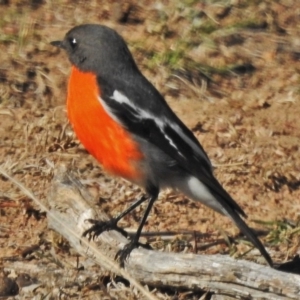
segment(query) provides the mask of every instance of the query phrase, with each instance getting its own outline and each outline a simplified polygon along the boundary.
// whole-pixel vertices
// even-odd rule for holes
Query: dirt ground
[[[196,135],[216,167],[215,174],[222,184],[247,213],[249,225],[262,231],[261,238],[274,260],[282,262],[299,254],[300,172],[300,76],[300,2],[288,0],[276,1],[239,0],[227,1],[157,1],[151,0],[118,2],[120,1],[20,0],[0,0],[0,167],[22,183],[40,199],[45,199],[55,170],[59,164],[65,163],[75,172],[97,200],[102,209],[113,217],[129,205],[140,191],[137,187],[106,174],[99,165],[84,149],[74,135],[68,123],[65,109],[66,89],[70,65],[65,54],[50,45],[50,41],[62,39],[65,33],[75,25],[86,23],[101,23],[116,29],[126,40],[141,70],[165,97],[172,108]],[[256,251],[245,254],[251,247],[239,234],[238,229],[227,219],[205,207],[171,191],[164,191],[158,199],[144,229],[155,234],[149,241],[154,248],[176,251],[194,251],[196,243],[199,253],[221,253],[265,263]],[[0,175],[0,261],[12,259],[35,262],[55,260],[74,267],[74,254],[65,242],[47,228],[47,216],[10,181]],[[89,299],[132,299],[136,297],[129,289],[112,284],[108,285],[109,278],[100,270],[95,290],[84,282],[72,295]],[[136,230],[143,206],[123,220],[121,225],[128,230]],[[199,295],[182,295],[177,291],[159,291],[155,294],[162,299],[199,299]],[[54,291],[41,288],[34,292],[44,299],[56,299]],[[190,232],[210,233],[207,239],[196,241]],[[173,238],[166,241],[158,233],[165,231],[178,232]],[[217,239],[221,240],[216,246],[200,247]],[[29,292],[15,299],[33,299]],[[30,255],[25,251],[32,246],[36,246]],[[65,282],[61,282],[61,292],[65,287]]]

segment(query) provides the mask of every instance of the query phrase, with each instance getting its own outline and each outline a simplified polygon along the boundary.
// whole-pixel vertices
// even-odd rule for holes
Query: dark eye
[[[69,38],[69,43],[72,49],[75,49],[77,46],[77,40],[74,38]]]

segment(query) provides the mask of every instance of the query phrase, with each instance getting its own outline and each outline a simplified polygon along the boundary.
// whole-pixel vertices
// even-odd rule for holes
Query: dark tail
[[[245,222],[240,216],[246,217],[246,215],[239,205],[238,205],[226,191],[213,176],[210,180],[206,180],[206,184],[212,193],[216,198],[226,212],[228,217],[229,216],[243,233],[261,253],[271,267],[273,267],[273,262],[270,256],[261,242],[258,238],[255,233]]]
[[[241,231],[252,243],[260,252],[270,266],[273,267],[273,262],[269,254],[266,250],[264,246],[255,233],[245,222],[240,216],[237,212],[234,211],[230,208],[225,208],[228,214],[237,226]]]

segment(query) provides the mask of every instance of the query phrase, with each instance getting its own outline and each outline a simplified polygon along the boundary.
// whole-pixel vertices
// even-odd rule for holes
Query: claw
[[[128,233],[123,229],[118,226],[117,227],[117,223],[115,219],[113,219],[106,221],[102,221],[90,219],[85,220],[87,221],[92,224],[93,224],[90,228],[83,232],[83,236],[88,238],[89,240],[93,240],[98,236],[105,231],[115,230],[119,232],[125,236],[126,238],[128,235]]]
[[[124,268],[125,261],[126,261],[133,249],[137,248],[140,245],[133,240],[129,242],[129,243],[124,246],[124,248],[118,251],[115,257],[115,259],[118,259],[120,264],[120,267],[123,268]]]

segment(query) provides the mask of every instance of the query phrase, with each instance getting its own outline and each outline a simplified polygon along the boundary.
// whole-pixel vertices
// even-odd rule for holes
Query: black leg
[[[119,250],[116,256],[117,257],[119,258],[121,268],[122,267],[124,267],[124,263],[127,258],[130,254],[133,249],[138,247],[139,245],[139,241],[138,243],[143,228],[149,214],[154,203],[157,198],[158,194],[158,189],[156,188],[151,188],[153,189],[149,190],[150,197],[148,205],[141,221],[139,225],[138,229],[136,233],[132,239],[128,244],[126,244],[122,250]]]
[[[89,239],[94,238],[102,233],[102,232],[111,230],[115,230],[121,233],[125,236],[127,237],[127,232],[123,229],[121,227],[117,226],[117,224],[122,218],[133,210],[142,203],[148,199],[149,198],[144,195],[142,197],[135,202],[128,208],[118,216],[107,221],[102,221],[90,219],[86,220],[89,222],[93,225],[83,233],[83,236],[88,236]]]

